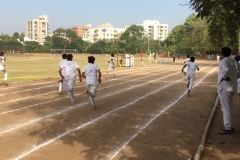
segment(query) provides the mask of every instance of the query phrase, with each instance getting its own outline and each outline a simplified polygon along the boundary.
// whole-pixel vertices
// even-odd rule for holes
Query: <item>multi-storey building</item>
[[[90,24],[88,24],[84,26],[75,26],[71,27],[72,30],[76,32],[79,37],[83,37],[83,33],[87,30],[92,28],[92,25]]]
[[[167,39],[168,35],[168,24],[160,24],[159,21],[155,20],[145,20],[142,25],[143,26],[146,33],[149,37],[149,39],[157,40],[161,40],[162,41],[166,39]]]
[[[109,23],[102,23],[101,25],[95,28],[91,28],[85,29],[82,36],[83,40],[88,41],[92,43],[94,43],[98,41],[99,40],[108,40],[113,41],[119,36],[115,36],[122,33],[126,30],[123,28],[113,28],[113,26]]]
[[[168,35],[168,24],[160,24],[159,21],[155,20],[146,20],[142,23],[144,24],[136,24],[139,26],[143,26],[145,33],[146,36],[150,39],[163,41],[163,40],[167,39]],[[126,29],[130,26],[126,26],[125,29]]]
[[[42,44],[45,42],[45,38],[49,33],[49,22],[48,20],[47,15],[40,15],[38,19],[34,19],[28,20],[26,22],[26,36],[25,34],[26,39],[33,41],[36,41]]]

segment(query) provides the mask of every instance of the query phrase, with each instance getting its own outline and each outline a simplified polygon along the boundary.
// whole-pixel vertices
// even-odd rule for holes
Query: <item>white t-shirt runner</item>
[[[187,64],[188,68],[186,73],[189,74],[195,74],[196,72],[197,67],[198,69],[198,64],[197,64],[193,62],[190,62]]]
[[[112,63],[114,62],[114,58],[112,57],[110,57],[109,60],[109,65],[111,66],[115,65]]]
[[[62,59],[59,63],[59,67],[65,63],[68,62],[67,59]],[[61,72],[64,77],[66,72],[65,68],[64,69],[63,67]]]
[[[79,69],[79,65],[75,62],[71,61],[67,61],[61,65],[61,66],[59,67],[63,69],[64,67],[66,72],[65,73],[66,78],[67,77],[76,77],[76,71],[78,67]]]
[[[83,72],[85,73],[86,77],[86,84],[98,84],[97,75],[97,71],[100,70],[99,66],[95,64],[90,63],[84,67],[82,71]]]

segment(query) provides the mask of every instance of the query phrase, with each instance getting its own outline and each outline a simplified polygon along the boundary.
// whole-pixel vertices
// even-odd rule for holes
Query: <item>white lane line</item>
[[[29,86],[33,86],[36,85],[50,83],[55,82],[57,81],[47,81],[49,82],[45,82],[39,83],[31,84],[20,86],[11,87],[1,88],[1,90],[12,89],[13,88],[17,88]]]
[[[61,100],[65,98],[69,98],[69,96],[64,96],[66,97],[63,97],[52,100],[39,103],[27,106],[16,109],[11,110],[3,112],[0,113],[0,115],[1,115],[17,111],[24,109],[29,108],[40,105],[56,101]],[[109,86],[97,89],[97,91],[108,88],[115,86],[116,86],[127,83],[133,81],[137,81],[137,80],[146,78],[147,77],[142,77],[140,78],[134,79],[119,83],[113,85],[109,85]],[[159,73],[155,74],[150,75],[152,76],[159,75]],[[141,74],[137,74],[140,75],[149,74],[147,73],[143,73]],[[164,72],[161,73],[165,73],[171,71],[173,70],[171,70]],[[75,96],[81,95],[83,94],[75,94]],[[175,68],[174,70],[176,70]]]
[[[134,67],[134,69],[132,68],[125,69],[120,71],[116,71],[117,76],[119,74],[117,73],[125,72],[123,73],[128,72],[134,71],[134,72],[136,71],[148,69],[156,66],[159,67],[163,67],[161,68],[166,67],[166,68],[172,65],[167,64],[165,65],[166,64],[162,64],[160,65],[154,65],[142,67]],[[13,87],[1,88],[1,90],[5,90],[9,89],[16,88],[24,87],[34,85],[38,85],[42,84],[56,82],[54,81],[47,81],[49,82],[45,82],[33,84],[18,86]],[[201,59],[199,62],[203,64],[204,64],[208,61],[203,61],[205,60],[201,61]],[[22,81],[25,82],[30,82],[28,81]],[[154,69],[156,69],[155,67]],[[109,74],[111,74],[110,72]]]
[[[5,96],[6,95],[18,93],[25,92],[38,89],[41,89],[53,87],[57,87],[58,85],[59,84],[55,85],[46,86],[35,88],[23,90],[11,92],[2,94],[0,94],[0,96]],[[139,70],[135,70],[130,74],[137,72],[139,73]],[[109,76],[105,77],[101,77],[104,79],[105,78],[110,78],[113,76]],[[120,75],[123,75],[128,74],[124,72],[124,73]],[[163,69],[159,67],[157,68],[155,69]],[[145,71],[146,69],[144,69],[146,68],[142,69],[143,70]],[[174,68],[172,67],[167,67],[170,68]],[[53,82],[57,82],[55,81],[50,81]],[[148,70],[149,70],[151,69],[147,69],[148,72]],[[136,73],[135,75],[137,75]]]
[[[16,88],[24,87],[34,85],[32,86],[37,85],[49,83],[55,82],[57,81],[47,81],[49,82],[44,82],[33,84],[24,85],[20,86],[11,87],[1,88],[1,90],[5,90],[9,89]],[[135,71],[135,70],[139,70],[139,69],[142,70],[147,69],[152,67],[150,66],[146,66],[148,67],[142,67],[144,68],[139,67],[138,69],[136,67],[136,69],[126,70],[117,71],[116,73],[120,73],[119,72],[121,73],[122,72],[126,73],[125,72]],[[21,83],[26,82],[30,82],[28,81],[24,81]]]
[[[88,100],[87,102],[83,102],[79,104],[74,106],[70,106],[56,112],[51,114],[49,114],[40,118],[35,119],[23,124],[17,125],[12,126],[14,127],[7,127],[10,129],[5,130],[0,132],[0,135],[14,130],[30,124],[35,122],[40,121],[47,118],[52,117],[56,115],[58,115],[70,110],[77,108],[81,106],[83,106],[90,103]],[[129,87],[125,89],[119,91],[104,95],[104,96],[97,98],[96,99],[96,100],[111,96],[119,93],[124,92],[128,90],[130,90],[138,87],[142,87],[142,86],[158,80],[163,79],[169,77],[173,75],[179,74],[180,73],[176,73],[163,77],[149,81],[145,83]]]
[[[157,118],[160,116],[167,110],[179,101],[188,91],[185,91],[177,100],[173,102],[169,105],[163,109],[161,109],[159,113],[152,118],[144,125],[137,131],[137,133],[132,136],[128,141],[123,143],[122,147],[121,147],[115,151],[116,152],[112,154],[113,153],[107,154],[110,156],[106,156],[109,157],[110,157],[111,154],[112,156],[111,157],[110,160],[111,160],[116,157],[119,152],[122,151],[125,146],[131,141],[141,132],[150,124]],[[197,82],[197,84],[193,86],[193,88],[197,86],[200,83],[210,74],[215,71],[218,67],[216,67],[209,72],[201,79]]]
[[[176,81],[168,85],[162,87],[152,92],[148,93],[148,94],[137,99],[132,102],[127,104],[123,106],[108,112],[97,118],[78,127],[74,129],[68,131],[62,134],[61,134],[55,138],[54,138],[39,145],[38,145],[29,151],[21,155],[14,159],[16,160],[20,159],[39,149],[45,146],[62,137],[68,134],[85,127],[97,121],[114,112],[121,109],[126,107],[144,98],[150,94],[154,93],[171,85],[179,81],[182,81],[184,78],[181,79]]]
[[[49,94],[54,93],[56,93],[56,91],[51,91],[53,92],[50,92],[39,94],[32,96],[27,96],[23,98],[20,98],[16,99],[3,102],[0,102],[0,104],[4,104],[18,101],[27,99],[36,97]],[[131,76],[128,76],[122,77],[120,78],[132,77],[136,75],[141,75],[139,74],[131,74]],[[110,80],[101,82],[103,83],[110,82],[108,81],[120,80],[118,79],[112,79]],[[79,86],[75,87],[76,90],[76,88],[85,87],[85,85],[84,85]],[[173,68],[175,67],[170,67]],[[153,70],[152,72],[154,72]],[[158,74],[160,74],[159,72]]]
[[[125,108],[125,107],[134,103],[141,99],[143,99],[147,95],[143,96],[130,103],[118,108],[108,112],[97,118],[78,127],[74,129],[68,131],[50,140],[36,146],[32,149],[31,150],[24,153],[16,158],[15,159],[17,160],[22,158],[43,147],[62,137],[68,134],[80,129],[89,125],[103,118],[111,113],[112,113],[120,109]],[[156,92],[171,85],[184,79],[184,78],[181,79],[176,81],[172,83],[162,87],[154,91],[147,94],[148,95]],[[159,78],[151,81],[156,81],[163,78]],[[145,83],[145,85],[151,82],[150,80],[149,82]],[[101,98],[110,96],[108,95],[102,97]],[[130,89],[135,88],[136,87],[131,87]],[[178,74],[180,73],[176,73],[174,74]],[[138,86],[142,86],[142,83],[141,85]],[[126,89],[126,90],[130,90],[128,89]],[[209,65],[210,66],[213,64]],[[206,68],[208,67],[203,67]],[[167,75],[166,78],[168,77]],[[112,95],[114,94],[109,94]],[[98,99],[100,99],[99,97]],[[66,110],[68,110],[67,108]],[[61,114],[60,112],[59,114]],[[41,117],[40,119],[42,119]]]

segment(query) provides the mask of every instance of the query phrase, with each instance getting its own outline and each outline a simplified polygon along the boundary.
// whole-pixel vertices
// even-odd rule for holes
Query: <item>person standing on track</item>
[[[218,80],[217,87],[217,92],[219,97],[222,110],[223,114],[223,118],[224,128],[219,131],[218,134],[232,134],[234,131],[232,124],[233,124],[233,111],[234,113],[233,106],[233,97],[235,92],[236,94],[237,90],[237,70],[236,65],[234,61],[230,56],[232,50],[228,47],[223,47],[221,51],[223,58],[219,66]]]
[[[98,65],[94,64],[95,58],[96,57],[90,56],[88,58],[88,62],[89,64],[84,67],[82,73],[82,77],[85,78],[86,78],[86,90],[83,94],[87,93],[88,94],[89,98],[94,110],[96,109],[95,99],[96,93],[96,91],[99,83],[100,85],[101,81],[101,74],[100,69]],[[98,77],[97,79],[97,75],[98,73]]]
[[[81,73],[79,66],[77,63],[72,61],[73,57],[73,55],[71,54],[67,54],[67,62],[62,64],[59,68],[59,73],[61,78],[62,79],[58,81],[61,82],[64,88],[67,90],[71,100],[72,105],[73,104],[75,104],[74,98],[73,89],[76,79],[76,70],[78,73],[79,77],[79,81],[82,82]],[[62,75],[62,71],[65,67],[65,76]]]
[[[188,93],[188,97],[190,97],[190,91],[193,86],[195,76],[196,72],[196,68],[199,72],[199,69],[198,64],[194,63],[195,59],[195,57],[190,57],[190,61],[189,63],[184,65],[182,69],[182,72],[184,72],[184,68],[187,67],[188,67],[186,74],[187,72],[188,85],[187,83]]]
[[[131,59],[130,57],[131,61],[131,67],[134,67],[134,54],[131,54]]]
[[[8,85],[7,80],[7,74],[8,76],[5,66],[6,57],[4,56],[4,52],[0,52],[0,72],[1,70],[4,74],[4,84],[7,85]]]
[[[111,54],[111,56],[108,61],[109,65],[109,68],[107,72],[108,74],[112,69],[113,71],[113,76],[115,76],[115,71],[114,58],[114,54]]]
[[[59,67],[68,61],[67,60],[66,57],[67,59],[67,54],[65,53],[63,54],[62,55],[62,59],[59,64]],[[62,91],[62,84],[60,81],[59,86],[59,95],[61,95]],[[64,67],[62,70],[63,71],[61,71],[63,76],[65,76],[66,71]],[[61,78],[61,77],[60,76],[60,78]]]

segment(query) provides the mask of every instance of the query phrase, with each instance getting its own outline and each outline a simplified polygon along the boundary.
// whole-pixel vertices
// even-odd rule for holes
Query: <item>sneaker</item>
[[[217,133],[220,134],[233,134],[234,132],[231,128],[231,130],[222,129]]]

